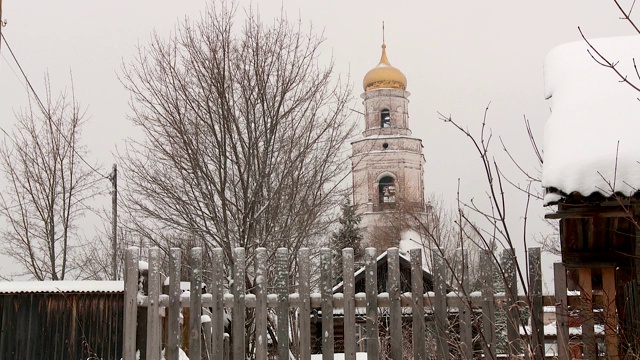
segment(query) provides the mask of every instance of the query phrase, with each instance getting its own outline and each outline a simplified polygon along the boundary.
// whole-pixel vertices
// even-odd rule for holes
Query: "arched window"
[[[395,197],[396,195],[395,179],[390,176],[386,176],[379,180],[379,203],[382,205],[390,205],[395,203],[396,199]]]
[[[381,127],[391,127],[391,122],[390,113],[389,109],[385,109],[387,108],[381,110]]]

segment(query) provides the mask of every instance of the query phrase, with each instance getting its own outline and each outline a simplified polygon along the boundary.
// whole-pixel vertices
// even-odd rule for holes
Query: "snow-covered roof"
[[[12,282],[0,282],[0,294],[27,293],[111,293],[124,292],[124,281],[14,281]]]
[[[636,139],[640,131],[640,93],[622,81],[612,69],[599,65],[588,52],[589,47],[585,40],[558,46],[549,52],[544,62],[545,95],[551,102],[551,114],[545,126],[544,145],[543,187],[557,193],[549,192],[545,197],[545,204],[553,204],[562,198],[557,194],[566,195],[577,192],[586,197],[596,192],[609,197],[614,192],[629,196],[635,193],[640,187],[640,142]],[[595,49],[611,62],[617,63],[616,69],[633,82],[640,85],[640,80],[633,67],[633,58],[640,58],[640,36],[590,39]]]

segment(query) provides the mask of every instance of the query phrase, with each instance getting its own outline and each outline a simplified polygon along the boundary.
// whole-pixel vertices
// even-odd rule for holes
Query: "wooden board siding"
[[[632,219],[625,217],[608,217],[576,218],[571,217],[560,219],[560,234],[563,263],[568,267],[577,267],[584,266],[587,262],[591,267],[606,266],[633,266],[632,261],[635,250],[635,226]]]
[[[61,294],[41,293],[14,293],[0,295],[0,359],[85,359],[89,358],[112,359],[121,359],[122,353],[123,293],[65,293]]]

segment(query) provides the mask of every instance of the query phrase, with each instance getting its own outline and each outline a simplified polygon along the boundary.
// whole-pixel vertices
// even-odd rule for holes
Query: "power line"
[[[32,92],[35,98],[43,113],[51,119],[51,116],[44,105],[28,78],[22,67],[16,57],[11,47],[7,41],[5,35],[0,32],[1,39],[3,40],[13,59],[18,67],[26,82],[29,90]],[[81,160],[84,163],[93,171],[103,178],[109,180],[110,180],[110,177],[104,175],[85,160],[82,156],[76,149],[74,145],[69,141],[65,135],[55,122],[51,121],[51,122],[64,140]]]

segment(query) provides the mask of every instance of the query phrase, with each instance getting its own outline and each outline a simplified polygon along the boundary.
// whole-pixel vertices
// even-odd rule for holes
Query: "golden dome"
[[[363,80],[363,87],[365,91],[375,89],[386,88],[406,90],[407,80],[404,74],[398,69],[392,66],[389,62],[386,53],[386,46],[383,42],[382,47],[382,53],[380,61],[378,65],[369,71],[368,71]]]

